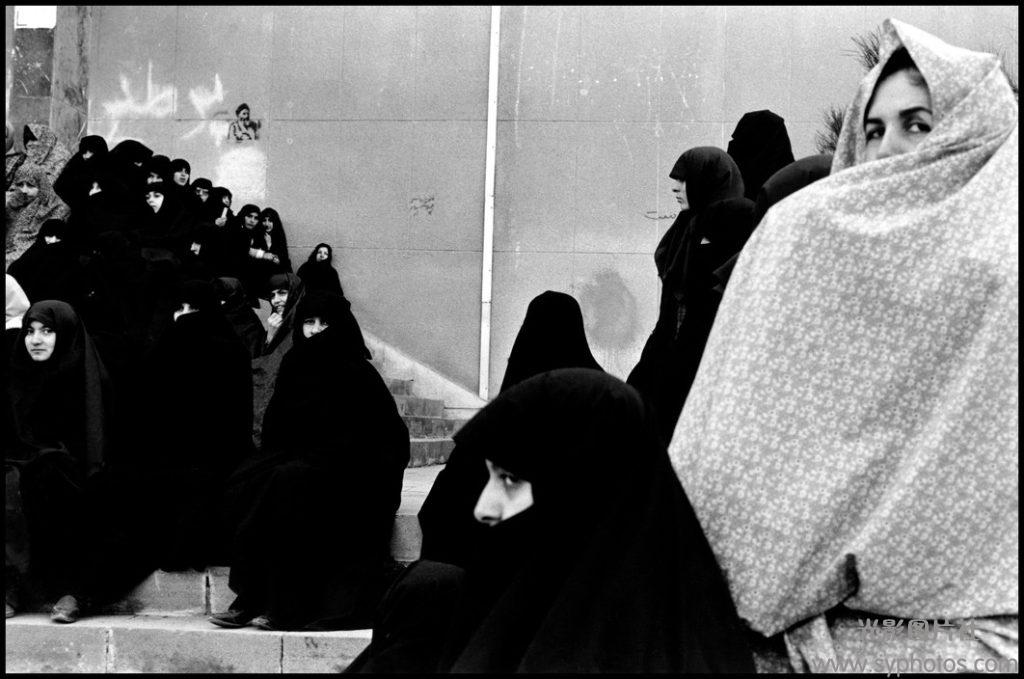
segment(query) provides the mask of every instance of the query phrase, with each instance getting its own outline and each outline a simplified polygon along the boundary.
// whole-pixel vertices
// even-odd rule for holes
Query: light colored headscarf
[[[28,180],[40,189],[35,198],[26,201],[21,197],[20,192],[15,192],[15,198],[7,203],[5,212],[6,228],[5,242],[6,250],[6,262],[8,266],[25,252],[35,241],[40,226],[48,219],[65,220],[70,214],[70,209],[54,191],[49,177],[45,168],[28,160],[15,171],[14,184]]]
[[[739,614],[758,632],[770,636],[843,603],[853,610],[922,619],[1015,615],[1018,609],[1018,106],[996,56],[959,49],[899,21],[886,21],[880,63],[864,79],[846,116],[831,175],[773,206],[739,257],[670,447],[670,456],[728,580]],[[927,81],[933,104],[933,129],[913,152],[865,163],[864,111],[884,63],[903,44]]]
[[[16,279],[9,274],[5,274],[6,318],[6,329],[17,328],[21,328],[23,316],[30,306],[30,302]]]

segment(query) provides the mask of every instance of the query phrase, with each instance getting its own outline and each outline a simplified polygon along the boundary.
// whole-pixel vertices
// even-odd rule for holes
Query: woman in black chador
[[[627,381],[642,394],[654,411],[662,442],[667,445],[695,374],[721,297],[713,288],[718,282],[713,272],[741,249],[752,231],[751,216],[754,203],[743,197],[743,180],[736,164],[725,151],[714,147],[695,147],[681,155],[669,175],[674,181],[671,188],[682,210],[658,245],[654,256],[662,287],[658,321]]]
[[[112,427],[113,393],[107,373],[86,329],[70,305],[62,301],[46,300],[34,303],[23,316],[22,327],[12,350],[5,403],[5,470],[7,493],[7,528],[5,570],[8,618],[18,605],[19,581],[28,574],[48,600],[68,593],[76,570],[75,558],[84,550],[82,510],[87,481],[105,466],[113,445]]]
[[[744,196],[751,200],[755,200],[762,186],[778,170],[794,161],[791,145],[783,118],[769,110],[761,110],[744,113],[733,132],[727,150],[740,169],[744,184]]]
[[[262,457],[236,471],[230,482],[225,517],[235,532],[230,558],[230,587],[238,596],[228,612],[210,618],[213,623],[228,627],[251,625],[271,629],[338,629],[366,627],[393,570],[389,554],[391,530],[401,495],[403,473],[409,459],[409,435],[386,384],[368,360],[369,354],[346,299],[326,293],[311,293],[299,303],[293,346],[282,363],[275,391],[265,417]]]
[[[432,487],[418,515],[423,533],[421,556],[425,559],[465,566],[484,533],[484,527],[472,518],[472,509],[487,480],[486,468],[480,459],[456,446]],[[522,381],[540,373],[559,368],[577,367],[603,370],[592,355],[586,336],[582,313],[578,303],[571,295],[548,290],[530,301],[524,321],[513,345],[500,391],[502,393]]]
[[[319,243],[313,250],[306,261],[299,267],[297,274],[303,281],[308,291],[321,290],[344,296],[338,273],[333,266],[333,250],[328,243]]]
[[[460,447],[473,450],[490,477],[472,513],[487,528],[484,542],[467,569],[426,561],[416,562],[389,591],[381,605],[371,644],[349,669],[356,672],[669,672],[676,673],[753,672],[752,660],[725,581],[638,393],[617,379],[590,369],[562,369],[535,376],[502,393],[455,435]]]

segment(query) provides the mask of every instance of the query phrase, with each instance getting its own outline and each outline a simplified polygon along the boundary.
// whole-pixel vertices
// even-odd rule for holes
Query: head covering
[[[504,391],[519,382],[539,373],[558,368],[578,367],[603,370],[593,356],[587,341],[582,312],[578,303],[571,295],[548,290],[534,298],[529,304],[525,318],[513,345],[500,391]]]
[[[191,176],[191,168],[190,164],[186,159],[180,158],[176,158],[171,161],[169,167],[172,174],[184,169]]]
[[[373,356],[366,346],[357,322],[350,309],[350,302],[342,296],[325,291],[315,290],[305,294],[296,307],[293,324],[294,343],[299,344],[306,340],[302,327],[305,320],[317,317],[332,330],[330,337],[339,354],[352,359],[370,360]]]
[[[33,304],[24,315],[21,331],[13,348],[9,389],[22,455],[31,456],[35,451],[64,449],[73,461],[73,474],[79,481],[99,469],[110,451],[110,432],[109,419],[113,403],[113,395],[106,370],[83,323],[69,304],[54,300],[43,300]],[[38,322],[54,331],[56,335],[54,350],[48,360],[40,362],[33,360],[27,351],[25,340],[33,322]]]
[[[202,177],[194,180],[191,185],[193,189],[202,188],[206,189],[207,191],[211,191],[213,188],[212,182],[206,178]]]
[[[252,240],[259,246],[260,241],[264,244],[260,249],[269,249],[281,259],[280,264],[276,266],[278,270],[291,271],[291,265],[288,253],[287,239],[282,220],[275,209],[267,207],[262,210],[259,216],[259,224]],[[273,226],[270,233],[269,248],[263,223],[266,218],[271,218]]]
[[[752,671],[752,663],[723,578],[686,498],[654,433],[640,394],[617,379],[590,369],[563,369],[537,375],[501,393],[455,435],[457,443],[531,483],[534,503],[522,513],[487,529],[487,545],[468,572],[462,606],[456,613],[439,670],[459,672],[674,672]]]
[[[99,135],[85,135],[79,142],[79,154],[83,154],[86,152],[91,152],[96,156],[105,156],[108,152],[108,147],[104,138]]]
[[[147,160],[144,166],[146,170],[147,174],[155,174],[159,177],[161,182],[167,184],[171,184],[173,180],[172,178],[171,161],[167,156],[161,155],[154,155]]]
[[[768,179],[757,193],[753,216],[753,222],[755,226],[760,223],[768,209],[785,198],[812,183],[829,175],[833,158],[832,154],[821,154],[804,157],[793,162],[779,170]]]
[[[476,521],[471,512],[487,480],[487,471],[480,458],[473,455],[471,450],[456,446],[431,489],[418,515],[423,534],[422,558],[465,566],[481,542],[487,528]],[[537,374],[560,368],[578,367],[601,371],[601,367],[594,358],[588,344],[581,310],[576,300],[568,294],[546,290],[530,302],[524,320],[513,345],[500,391],[504,392],[513,386]]]
[[[308,290],[322,290],[342,296],[344,295],[337,270],[332,266],[333,250],[328,243],[319,243],[312,251],[307,260],[298,268],[297,275],[302,278]],[[328,249],[328,258],[323,261],[317,261],[317,253],[322,246]]]
[[[669,174],[670,178],[686,183],[686,192],[690,211],[699,211],[712,202],[729,198],[744,196],[744,181],[739,168],[731,157],[723,150],[716,147],[692,147],[680,156]]]
[[[49,126],[37,123],[29,123],[24,129],[25,148],[27,153],[27,161],[44,168],[48,178],[52,184],[56,180],[64,166],[73,155]]]
[[[63,220],[69,216],[70,210],[54,191],[45,168],[30,161],[24,161],[14,175],[13,186],[26,182],[38,188],[38,194],[33,198],[29,198],[15,189],[14,198],[7,206],[6,261],[8,265],[19,257],[35,242],[39,227],[49,219]]]
[[[282,323],[265,352],[270,353],[290,335],[294,327],[295,319],[295,310],[305,293],[305,287],[303,282],[296,274],[288,273],[274,274],[268,279],[267,288],[268,294],[277,289],[287,289],[288,293],[282,317]]]
[[[756,630],[768,636],[843,604],[854,610],[905,618],[958,618],[1018,613],[1018,140],[1016,100],[995,56],[956,48],[912,26],[891,19],[884,23],[880,64],[866,75],[845,118],[831,174],[771,208],[739,258],[670,448],[674,464],[728,579],[739,613]],[[913,151],[871,162],[865,162],[864,108],[888,57],[903,44],[929,85],[934,127]]]
[[[743,178],[746,198],[754,200],[765,181],[781,168],[793,162],[794,158],[790,142],[783,118],[769,110],[746,112],[741,118],[732,134],[727,150],[740,168]]]
[[[29,300],[15,278],[9,274],[5,274],[6,312],[6,329],[19,328],[22,326],[22,319],[30,304]]]
[[[247,103],[243,103],[236,107],[236,112],[235,110],[236,117],[243,110],[249,109],[251,110],[248,104]]]

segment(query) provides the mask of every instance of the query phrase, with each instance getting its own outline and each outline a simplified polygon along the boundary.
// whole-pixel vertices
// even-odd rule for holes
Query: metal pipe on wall
[[[482,258],[479,388],[479,396],[483,399],[488,399],[489,389],[489,378],[493,245],[496,151],[497,104],[498,88],[500,28],[501,6],[492,6],[491,15],[490,48],[486,144],[484,211]]]

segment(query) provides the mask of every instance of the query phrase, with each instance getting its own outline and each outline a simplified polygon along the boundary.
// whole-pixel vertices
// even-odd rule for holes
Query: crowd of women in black
[[[569,294],[547,291],[530,302],[498,395],[455,435],[456,447],[421,508],[422,558],[404,570],[388,566],[387,541],[408,456],[407,433],[361,339],[357,324],[340,292],[307,292],[302,278],[270,269],[275,238],[250,247],[262,273],[235,268],[239,282],[220,286],[225,308],[241,314],[250,281],[266,278],[275,314],[252,365],[216,300],[216,288],[200,277],[179,285],[158,339],[133,370],[134,428],[112,436],[115,402],[99,354],[71,305],[50,301],[31,306],[12,351],[12,402],[21,460],[22,535],[48,530],[46,541],[9,541],[8,562],[74,563],[81,577],[67,591],[100,599],[135,582],[153,566],[198,567],[220,556],[230,563],[235,604],[210,620],[223,627],[326,628],[373,626],[373,639],[348,672],[672,671],[698,672],[838,670],[843,658],[937,652],[978,662],[1016,657],[1016,482],[1006,472],[1015,465],[1016,360],[1016,250],[1001,246],[1017,217],[1017,102],[994,57],[955,48],[911,26],[886,21],[881,63],[865,77],[845,122],[835,155],[794,159],[782,118],[769,111],[750,112],[738,123],[728,150],[701,146],[682,153],[669,174],[680,212],[654,252],[662,289],[658,321],[626,383],[604,373],[589,348],[580,307]],[[187,236],[177,219],[155,220],[145,259],[148,292],[167,278],[232,260],[229,230],[202,242]],[[850,632],[886,617],[886,626],[914,617],[956,628],[962,636],[878,638]],[[954,535],[933,511],[889,513],[893,507],[922,507],[936,488],[956,498],[944,509],[975,529]],[[884,563],[923,552],[935,555],[935,569],[887,569]],[[873,417],[852,422],[837,402],[847,399],[879,406]],[[56,518],[91,511],[83,526],[107,520],[97,537]],[[964,229],[982,229],[968,258],[950,246]],[[920,431],[920,421],[948,423],[937,443]],[[252,404],[267,409],[252,449]],[[220,516],[215,532],[195,530],[203,516]],[[904,257],[908,246],[930,264],[925,270]],[[957,399],[934,385],[943,380],[968,398]],[[887,525],[911,517],[905,531],[890,535]],[[48,415],[74,411],[58,428]],[[128,464],[108,465],[115,447]],[[140,516],[152,539],[140,543]],[[909,312],[893,315],[880,298]],[[262,402],[251,387],[272,389]],[[912,243],[899,230],[917,228]]]
[[[10,359],[4,411],[7,508],[6,613],[57,598],[51,618],[64,623],[119,599],[156,569],[183,570],[225,562],[232,566],[231,587],[275,626],[367,625],[367,611],[391,572],[389,537],[408,454],[408,433],[381,378],[373,368],[326,244],[319,244],[294,274],[281,219],[275,209],[246,205],[235,215],[229,190],[192,177],[189,162],[156,155],[136,140],[123,141],[109,151],[102,137],[87,136],[53,182],[53,190],[71,208],[67,220],[47,219],[38,225],[34,243],[10,263],[7,276],[8,318],[4,344]],[[361,518],[344,546],[321,537],[355,515]],[[38,169],[25,159],[13,170],[10,185]],[[261,297],[272,304],[265,328],[256,312]],[[15,228],[9,208],[8,231],[30,227],[24,219]]]

